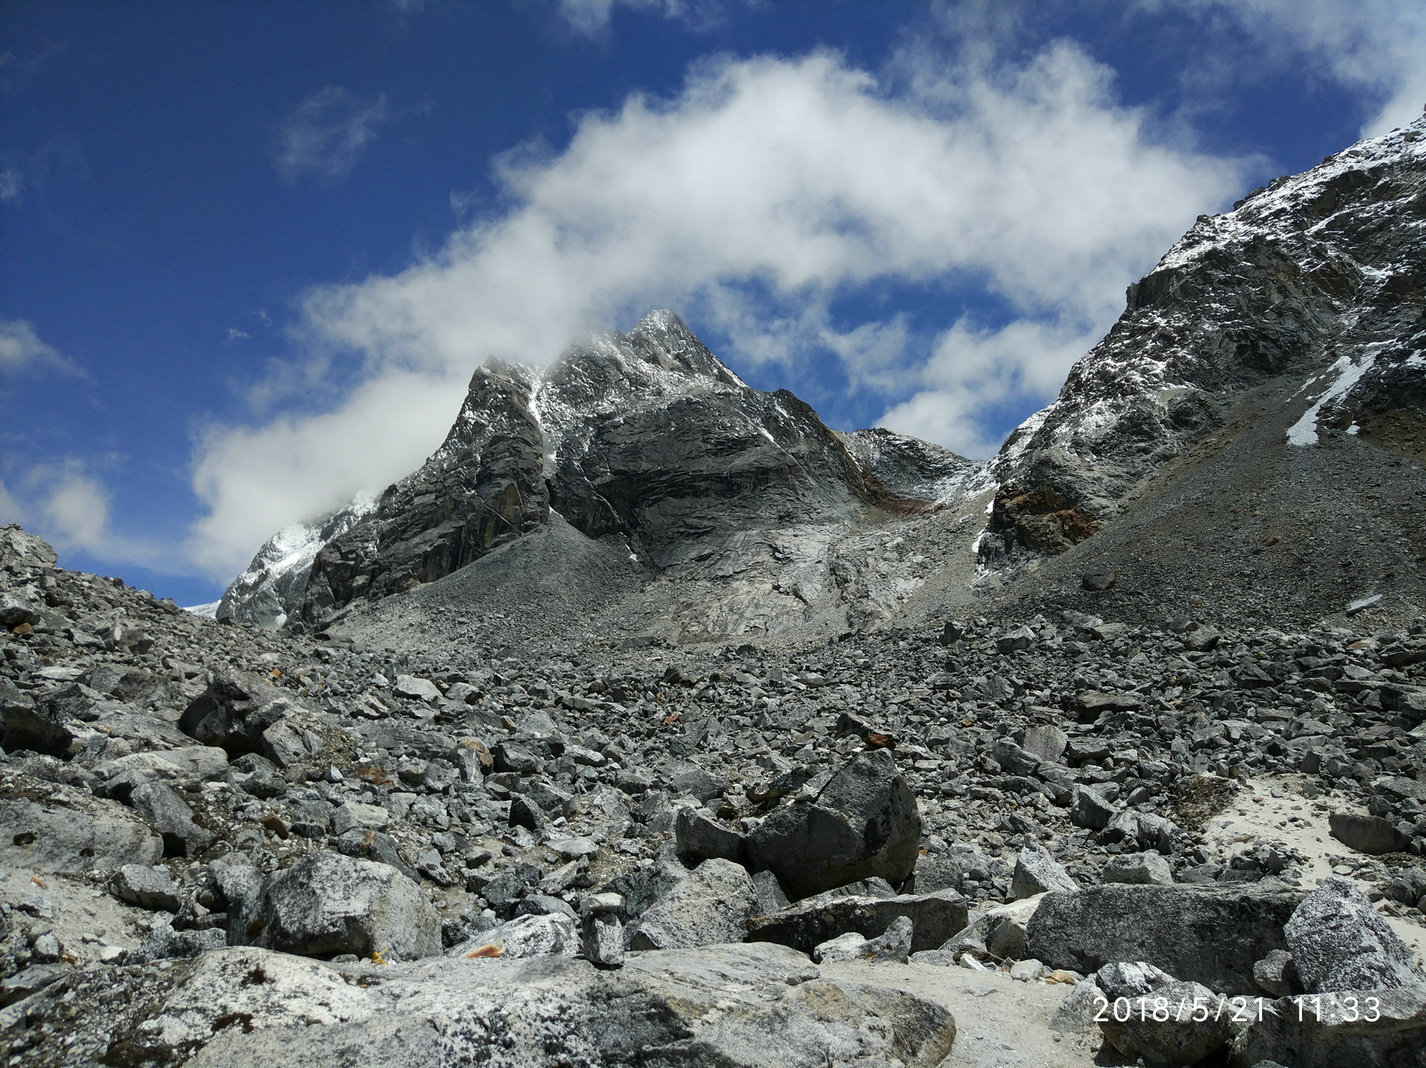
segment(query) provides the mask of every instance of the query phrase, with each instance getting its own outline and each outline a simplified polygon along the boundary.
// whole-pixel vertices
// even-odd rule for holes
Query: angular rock
[[[581,950],[582,940],[578,924],[571,916],[555,913],[521,915],[450,950],[446,956],[476,959],[501,957],[517,958],[555,955],[573,957]]]
[[[897,918],[908,917],[913,925],[912,951],[930,950],[939,946],[967,925],[968,909],[964,898],[951,890],[921,895],[902,895],[884,898],[824,895],[800,901],[778,913],[755,917],[750,921],[747,937],[748,941],[772,941],[809,953],[818,945],[845,933],[854,932],[868,938],[879,937]]]
[[[1062,759],[1068,744],[1068,735],[1060,728],[1051,724],[1040,724],[1027,729],[1021,742],[1022,747],[1040,760],[1054,762]]]
[[[262,753],[280,767],[285,768],[290,767],[317,754],[322,746],[320,738],[311,731],[298,727],[289,720],[281,720],[262,731]]]
[[[1155,852],[1122,854],[1110,858],[1101,872],[1101,881],[1105,883],[1141,884],[1166,886],[1174,883],[1171,865],[1163,856]]]
[[[438,704],[442,699],[442,694],[439,688],[430,680],[410,675],[398,674],[392,686],[392,692],[399,696],[431,704]]]
[[[812,955],[814,961],[818,963],[859,960],[877,963],[905,963],[911,951],[913,924],[911,918],[903,916],[895,919],[883,934],[872,940],[852,931],[814,947]]]
[[[726,827],[702,811],[689,807],[685,807],[678,810],[674,826],[676,850],[680,857],[690,860],[720,858],[741,863],[745,857],[746,847],[743,835]]]
[[[181,905],[179,889],[168,869],[135,864],[126,864],[116,872],[110,884],[111,891],[119,900],[147,909],[160,910],[177,913]]]
[[[618,968],[624,966],[626,941],[623,927],[617,916],[609,914],[590,915],[583,920],[581,930],[581,948],[584,958],[597,966],[607,968]]]
[[[1058,861],[1042,848],[1028,845],[1019,852],[1012,878],[1012,896],[1018,900],[1032,897],[1048,891],[1076,892],[1081,888]]]
[[[1379,854],[1404,851],[1410,845],[1410,839],[1399,832],[1391,822],[1379,816],[1339,812],[1332,812],[1329,817],[1329,826],[1331,835],[1352,849],[1362,853]]]
[[[916,800],[889,751],[881,749],[859,753],[833,776],[814,803],[795,803],[777,810],[747,835],[747,857],[751,868],[772,870],[783,887],[795,900],[870,876],[880,876],[897,884],[912,874],[919,851],[921,823]]]
[[[263,732],[293,711],[295,706],[280,689],[257,677],[238,674],[228,674],[217,678],[183,711],[178,724],[180,730],[204,744],[221,747],[233,758],[248,753],[263,753]]]
[[[1136,696],[1128,694],[1113,694],[1095,690],[1081,692],[1075,699],[1075,709],[1078,721],[1082,723],[1093,723],[1108,711],[1135,711],[1143,705],[1141,699]]]
[[[1300,982],[1308,993],[1359,990],[1426,988],[1426,979],[1415,965],[1411,952],[1352,882],[1333,875],[1303,899],[1286,923],[1284,933]]]
[[[176,792],[161,783],[149,781],[135,787],[129,797],[129,803],[138,812],[162,835],[165,856],[193,857],[211,845],[216,835],[195,823],[193,810]]]
[[[1299,982],[1294,962],[1290,953],[1284,950],[1274,950],[1253,965],[1253,980],[1262,991],[1275,998],[1289,997],[1299,989]]]
[[[1075,825],[1101,831],[1107,827],[1116,813],[1116,809],[1096,791],[1090,787],[1076,785],[1073,789],[1069,817]]]
[[[1053,893],[1046,895],[1027,927],[1026,951],[1050,965],[1088,973],[1114,961],[1145,961],[1176,977],[1228,993],[1253,992],[1252,964],[1273,950],[1288,948],[1282,928],[1303,897],[1299,893],[1240,885],[1226,886],[1105,884],[1073,894]]]
[[[638,950],[683,948],[745,940],[748,920],[756,912],[757,896],[751,877],[741,866],[720,857],[703,862],[641,916],[629,939],[630,948]]]
[[[256,904],[258,929],[235,932],[238,937],[265,947],[306,956],[328,957],[346,953],[368,956],[377,952],[389,959],[412,959],[440,953],[440,917],[415,883],[391,866],[320,851],[267,878]]]

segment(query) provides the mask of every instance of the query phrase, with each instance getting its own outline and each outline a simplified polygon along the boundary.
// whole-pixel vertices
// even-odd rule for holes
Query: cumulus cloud
[[[165,555],[149,543],[135,540],[116,532],[111,521],[112,495],[103,481],[82,459],[69,457],[52,462],[30,466],[10,486],[0,482],[0,521],[20,523],[49,542],[61,553],[82,552],[102,561],[131,564],[154,564]]]
[[[81,378],[87,377],[85,373],[75,362],[41,339],[29,321],[0,317],[0,373],[20,375],[35,375],[49,373]]]
[[[1000,435],[988,436],[988,416],[1013,406],[1024,397],[1050,397],[1062,386],[1066,370],[1098,340],[1098,332],[1080,329],[1061,321],[1051,322],[1020,320],[999,329],[984,329],[962,320],[938,338],[932,357],[913,371],[918,387],[909,398],[891,407],[879,422],[892,429],[944,445],[965,456],[985,457],[1001,445]]]
[[[1426,101],[1426,7],[1417,0],[1148,0],[1139,0],[1139,7],[1154,12],[1170,6],[1223,21],[1249,34],[1257,61],[1280,68],[1307,61],[1315,72],[1367,97],[1369,116],[1362,129],[1363,137],[1379,134],[1418,118]]]
[[[380,127],[391,121],[393,116],[384,94],[372,99],[358,98],[342,87],[328,86],[303,100],[280,128],[273,154],[274,165],[285,180],[294,181],[307,174],[328,179],[341,178],[351,171],[363,149],[375,138]]]
[[[1021,63],[943,72],[923,63],[914,76],[881,80],[832,53],[708,61],[691,71],[681,92],[667,99],[633,94],[617,112],[584,114],[562,152],[529,145],[496,160],[495,174],[509,210],[464,225],[436,252],[398,273],[314,289],[304,297],[302,330],[316,369],[342,351],[360,360],[363,387],[332,410],[251,428],[212,428],[199,451],[195,486],[210,512],[194,533],[197,550],[216,570],[235,570],[272,530],[324,501],[408,471],[441,440],[473,366],[488,357],[544,363],[586,329],[625,323],[652,306],[678,306],[699,329],[726,340],[733,361],[776,361],[792,389],[818,360],[837,360],[851,382],[886,398],[888,422],[983,454],[994,442],[977,413],[976,394],[1043,404],[1071,363],[1122,308],[1124,284],[1143,273],[1196,216],[1242,191],[1241,165],[1156,139],[1148,115],[1116,101],[1112,73],[1073,44],[1058,41]],[[929,326],[893,316],[846,321],[847,301],[888,285],[916,285],[947,294],[947,315]],[[958,320],[951,294],[968,292],[1034,327],[1007,336]],[[387,394],[405,406],[398,412],[379,402]]]

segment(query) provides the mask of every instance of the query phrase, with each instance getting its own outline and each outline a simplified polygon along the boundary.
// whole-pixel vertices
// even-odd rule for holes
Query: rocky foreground
[[[0,531],[0,706],[4,727],[0,788],[0,1035],[9,1065],[482,1064],[618,1065],[1041,1064],[1426,1065],[1426,982],[1408,942],[1421,945],[1426,853],[1426,624],[1374,633],[1368,607],[1345,630],[1224,632],[1185,620],[1155,630],[1092,617],[963,620],[864,634],[799,650],[675,648],[602,639],[550,654],[445,641],[441,627],[287,636],[199,619],[112,580],[60,570],[46,545],[13,526]]]

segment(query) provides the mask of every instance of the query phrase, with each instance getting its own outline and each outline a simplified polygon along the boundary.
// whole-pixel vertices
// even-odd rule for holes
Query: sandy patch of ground
[[[1049,1022],[1073,988],[1071,984],[1015,981],[1005,972],[973,972],[965,969],[924,964],[873,964],[860,961],[818,965],[822,973],[896,987],[945,1006],[956,1020],[957,1036],[944,1068],[1081,1068],[1126,1063],[1111,1051],[1101,1060],[1102,1037],[1097,1028],[1087,1032],[1061,1035],[1050,1031]]]
[[[1224,860],[1260,841],[1283,843],[1304,856],[1302,885],[1309,890],[1334,873],[1348,877],[1365,893],[1374,889],[1377,874],[1386,868],[1377,858],[1356,852],[1330,835],[1329,816],[1334,811],[1365,813],[1360,807],[1332,793],[1310,798],[1302,794],[1304,779],[1298,775],[1254,779],[1235,795],[1224,811],[1206,821],[1203,833],[1208,850]],[[1426,928],[1405,917],[1390,914],[1380,901],[1377,906],[1398,936],[1421,958],[1426,958]]]

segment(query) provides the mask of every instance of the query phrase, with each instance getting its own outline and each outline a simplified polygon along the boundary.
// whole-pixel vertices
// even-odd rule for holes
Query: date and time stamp
[[[1146,995],[1132,998],[1098,999],[1095,1023],[1142,1021],[1203,1023],[1211,1020],[1243,1025],[1262,1021],[1267,1015],[1276,1015],[1283,1011],[1279,1003],[1266,998],[1242,996],[1204,996],[1182,999]],[[1372,1023],[1381,1019],[1381,1002],[1374,996],[1330,995],[1301,995],[1293,999],[1298,1022],[1322,1022],[1325,1017],[1347,1023]]]

